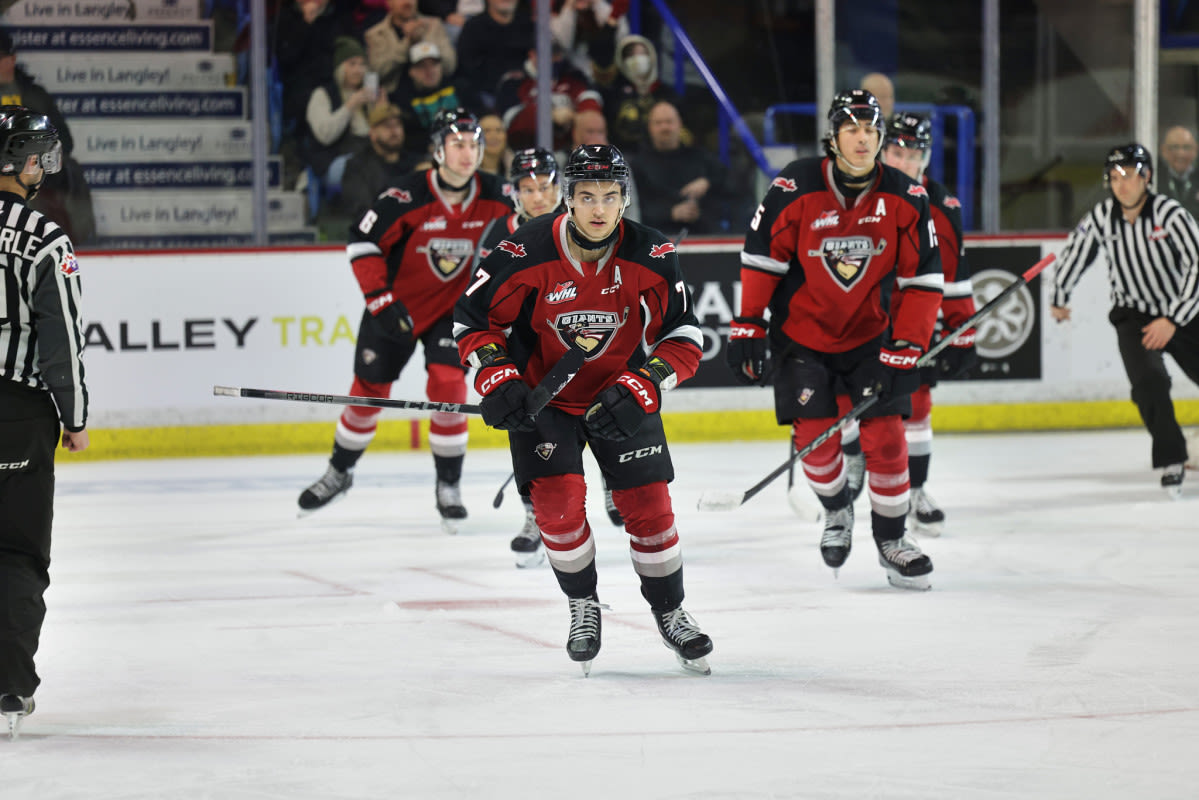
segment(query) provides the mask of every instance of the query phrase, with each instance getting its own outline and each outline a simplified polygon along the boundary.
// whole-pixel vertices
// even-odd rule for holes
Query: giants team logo
[[[448,280],[456,276],[471,259],[474,252],[474,244],[468,239],[454,239],[432,238],[424,249],[429,263],[435,274],[443,280]]]
[[[908,187],[907,192],[910,195],[916,197],[928,197],[928,193],[925,187],[921,185],[913,185]]]
[[[511,256],[516,257],[525,257],[527,254],[524,245],[511,242],[507,240],[502,240],[494,249],[507,253]]]
[[[393,198],[401,203],[409,203],[412,201],[412,197],[409,191],[392,188],[388,188],[384,194],[389,197]]]
[[[670,242],[664,243],[652,246],[649,255],[652,258],[664,258],[669,253],[676,252],[676,246]]]
[[[837,210],[829,210],[822,212],[818,218],[811,223],[811,230],[818,230],[839,225],[839,216]]]
[[[554,321],[546,320],[555,330],[563,344],[569,349],[580,349],[585,355],[587,360],[592,360],[600,356],[607,348],[617,332],[627,319],[629,309],[625,308],[624,318],[619,317],[615,312],[601,311],[577,311],[560,314]]]
[[[557,304],[569,301],[577,298],[577,289],[572,279],[571,281],[559,282],[544,298],[547,304]]]
[[[549,442],[544,442],[537,445],[534,450],[535,454],[543,460],[547,461],[551,458],[557,447],[557,443]]]
[[[875,247],[872,238],[865,236],[853,236],[824,239],[819,250],[809,250],[808,256],[822,259],[831,276],[847,291],[852,288],[866,271],[872,257],[883,253],[887,244],[884,239]]]
[[[795,180],[777,177],[771,182],[771,187],[777,187],[786,192],[792,192],[797,191],[797,185]]]

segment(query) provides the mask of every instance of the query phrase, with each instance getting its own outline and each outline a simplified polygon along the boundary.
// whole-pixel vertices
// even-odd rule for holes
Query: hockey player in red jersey
[[[426,391],[429,401],[464,403],[466,399],[465,373],[454,346],[451,321],[453,305],[467,285],[477,244],[487,222],[512,212],[503,178],[477,171],[482,157],[482,132],[476,116],[462,109],[439,111],[431,128],[436,167],[409,175],[379,196],[373,206],[351,227],[347,252],[366,304],[358,332],[351,395],[388,398],[392,385],[414,353],[418,341],[423,345],[427,375]],[[346,406],[337,425],[333,451],[326,474],[302,492],[298,501],[301,513],[315,511],[346,492],[352,484],[352,470],[375,434],[380,408]],[[434,412],[428,434],[436,471],[435,501],[445,529],[451,533],[467,514],[458,489],[467,442],[467,416],[458,413]]]
[[[667,486],[674,472],[659,412],[663,393],[694,374],[702,354],[702,337],[672,242],[655,230],[622,218],[628,202],[629,169],[617,147],[585,144],[572,152],[564,172],[568,213],[542,216],[525,223],[497,245],[477,269],[454,313],[454,331],[463,361],[477,368],[475,383],[486,424],[508,431],[517,484],[529,486],[540,533],[558,583],[568,599],[571,617],[566,651],[587,672],[602,643],[594,541],[586,515],[582,449],[591,447],[630,535],[632,562],[662,638],[686,668],[706,673],[712,642],[681,607],[684,598],[681,548]],[[585,357],[581,368],[534,420],[525,409],[531,390],[569,350],[578,348]]]
[[[888,121],[882,158],[884,163],[901,171],[926,188],[929,194],[930,211],[936,230],[944,277],[944,288],[941,309],[941,330],[946,333],[955,329],[975,313],[971,278],[965,256],[960,202],[945,186],[926,175],[932,141],[931,124],[928,118],[917,114],[897,113]],[[959,376],[976,364],[975,331],[971,328],[956,338],[951,345],[937,356],[935,365],[920,369],[921,385],[912,396],[912,414],[903,421],[908,450],[908,464],[911,486],[911,506],[908,519],[909,527],[913,532],[938,537],[943,530],[944,514],[924,488],[928,476],[932,450],[931,389],[936,385],[938,377],[951,378]]]
[[[883,401],[861,416],[861,439],[868,466],[873,535],[889,582],[902,588],[928,589],[932,563],[904,534],[909,502],[907,450],[900,416],[910,411],[909,395],[920,385],[915,363],[928,346],[941,300],[943,276],[925,188],[896,170],[876,162],[885,135],[882,113],[874,96],[861,89],[837,93],[829,109],[825,156],[795,161],[785,167],[773,181],[751,221],[741,258],[742,306],[730,329],[726,358],[740,381],[760,384],[772,375],[778,423],[792,425],[795,446],[802,449],[841,416],[836,392],[846,390],[853,405],[874,393]],[[851,552],[854,513],[838,434],[802,459],[803,472],[826,510],[821,550],[825,563],[837,571]]]

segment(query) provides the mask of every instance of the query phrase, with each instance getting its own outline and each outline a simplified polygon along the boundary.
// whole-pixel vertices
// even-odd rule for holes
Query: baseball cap
[[[392,119],[401,117],[401,111],[396,105],[388,103],[376,106],[370,112],[368,116],[368,120],[370,128]]]
[[[410,48],[409,53],[409,63],[416,64],[425,59],[432,58],[441,61],[441,54],[439,48],[435,43],[427,41],[423,41],[417,43]]]

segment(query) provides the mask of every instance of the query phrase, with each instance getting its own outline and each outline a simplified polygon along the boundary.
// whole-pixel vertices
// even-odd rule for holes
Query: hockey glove
[[[662,386],[670,388],[678,381],[673,369],[662,358],[654,357],[641,369],[621,373],[615,384],[602,392],[584,414],[584,427],[589,435],[596,438],[617,441],[628,439],[638,432],[648,415],[660,412]]]
[[[412,342],[413,322],[404,304],[394,297],[393,293],[389,290],[367,298],[366,306],[380,335],[395,343],[406,344]]]
[[[949,380],[960,377],[978,364],[978,358],[975,342],[976,330],[970,327],[958,336],[953,342],[936,356],[937,368],[940,377]]]
[[[739,382],[746,385],[761,385],[770,365],[767,345],[766,330],[767,323],[765,319],[754,317],[735,317],[730,327],[726,353],[727,363]]]
[[[922,351],[916,346],[902,341],[885,343],[879,352],[880,369],[874,390],[880,401],[885,402],[893,398],[912,394],[920,387],[920,376],[916,366]]]
[[[503,348],[495,344],[488,344],[471,354],[469,361],[478,368],[475,379],[475,389],[481,395],[480,410],[485,424],[501,430],[532,431],[536,427],[526,408],[530,391],[514,363]]]

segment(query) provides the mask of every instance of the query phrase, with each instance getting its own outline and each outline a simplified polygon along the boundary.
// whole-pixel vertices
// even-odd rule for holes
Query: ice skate
[[[847,483],[850,492],[851,502],[856,502],[861,495],[865,485],[866,465],[866,458],[864,453],[859,452],[855,454],[842,454],[846,464]]]
[[[898,588],[925,591],[932,588],[928,576],[933,570],[933,565],[928,556],[922,553],[918,546],[905,537],[899,539],[878,541],[879,563],[886,570],[888,583]]]
[[[680,607],[663,613],[653,613],[664,644],[674,652],[681,666],[686,670],[709,676],[711,671],[705,657],[713,650],[713,644],[710,638],[700,630],[695,621]]]
[[[601,610],[610,608],[600,603],[596,595],[586,598],[568,598],[571,616],[571,620],[566,648],[571,660],[579,662],[585,677],[589,676],[591,665],[601,646]]]
[[[546,559],[539,529],[532,506],[526,504],[524,526],[511,541],[510,545],[517,568],[527,568],[540,565]]]
[[[2,694],[0,698],[0,712],[5,718],[8,725],[9,737],[14,740],[18,738],[20,725],[23,718],[34,712],[35,704],[33,698],[26,698],[13,694]]]
[[[604,492],[604,498],[605,508],[612,525],[619,527],[623,527],[623,516],[615,504],[613,498],[612,491],[605,487]]]
[[[436,484],[436,505],[441,518],[442,529],[448,534],[453,535],[457,533],[459,521],[467,517],[467,511],[463,505],[458,484],[446,482],[439,479]]]
[[[911,499],[908,517],[908,523],[912,533],[932,537],[938,537],[942,534],[945,516],[943,512],[923,487],[912,487],[911,492]]]
[[[299,511],[298,516],[303,517],[345,496],[353,482],[352,471],[341,471],[330,464],[323,476],[301,493],[298,500]]]
[[[848,505],[842,508],[833,510],[826,510],[824,531],[820,543],[821,554],[827,566],[833,568],[835,577],[847,559],[852,547],[852,530],[854,522],[854,511],[852,505]]]
[[[1180,463],[1167,466],[1164,468],[1161,479],[1161,485],[1170,499],[1177,500],[1181,498],[1182,492],[1182,486],[1185,474],[1185,464]]]

